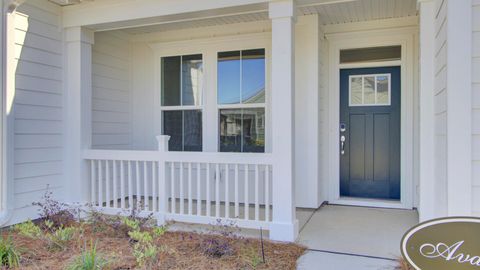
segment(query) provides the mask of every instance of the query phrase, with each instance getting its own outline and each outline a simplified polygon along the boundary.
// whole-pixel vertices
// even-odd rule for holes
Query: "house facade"
[[[48,189],[60,200],[74,204],[89,204],[107,213],[138,207],[145,213],[153,213],[160,224],[168,220],[206,224],[222,219],[234,220],[239,227],[268,229],[271,240],[294,241],[299,231],[295,208],[319,208],[323,203],[418,210],[421,221],[444,216],[480,216],[480,8],[480,0],[289,0],[99,0],[85,1],[55,0],[2,0],[2,131],[1,226],[36,218],[37,212],[32,206]]]

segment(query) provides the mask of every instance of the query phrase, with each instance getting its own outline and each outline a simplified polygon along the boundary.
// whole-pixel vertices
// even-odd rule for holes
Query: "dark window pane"
[[[220,152],[241,152],[241,137],[242,133],[241,124],[242,123],[241,118],[241,110],[231,109],[226,110],[220,110],[220,126],[219,130],[220,134]]]
[[[372,62],[379,61],[401,60],[401,46],[385,46],[383,47],[375,47],[352,49],[345,49],[340,51],[340,63]]]
[[[240,54],[239,50],[234,52],[222,52],[218,53],[217,78],[218,104],[236,104],[240,103]]]
[[[182,57],[182,105],[201,105],[201,96],[203,72],[202,54],[196,55],[188,55]]]
[[[163,111],[163,134],[171,136],[169,143],[169,151],[182,151],[182,120],[183,116],[182,115],[182,111]]]
[[[162,106],[176,106],[180,105],[180,76],[181,56],[175,56],[173,57],[163,57],[161,65],[162,67],[162,81],[161,90]]]
[[[241,94],[243,103],[265,103],[265,49],[256,49],[254,50],[250,50],[242,51],[242,87]]]
[[[255,108],[253,109],[243,109],[243,152],[264,152],[265,140],[265,110],[262,108]]]
[[[184,113],[184,151],[202,151],[202,112],[199,110],[185,110]]]

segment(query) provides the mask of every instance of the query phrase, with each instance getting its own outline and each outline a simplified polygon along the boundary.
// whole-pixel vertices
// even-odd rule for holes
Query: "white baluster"
[[[201,214],[202,216],[201,210],[201,206],[202,202],[201,197],[201,163],[197,163],[197,167],[196,165],[197,171],[197,208],[197,212],[196,214],[200,216]]]
[[[206,169],[206,214],[209,218],[211,215],[211,207],[210,188],[210,164],[208,163],[205,165],[207,166]]]
[[[192,171],[191,164],[189,161],[188,166],[188,214],[191,215],[192,215],[192,204],[193,206],[192,197]]]
[[[215,190],[216,210],[215,215],[217,218],[220,217],[220,192],[219,188],[220,180],[220,172],[219,165],[217,162],[215,165],[216,170],[215,177]]]
[[[171,173],[171,213],[175,214],[176,212],[176,205],[175,186],[175,163],[173,162],[170,163],[171,170],[170,175]]]
[[[229,190],[229,180],[230,182],[229,175],[229,164],[225,164],[225,171],[226,169],[225,176],[225,217],[228,218],[230,217],[230,209]]]
[[[255,166],[255,204],[255,220],[258,221],[259,219],[259,212],[260,208],[259,201],[259,166],[257,163]]]
[[[270,166],[266,164],[265,186],[265,221],[270,221],[270,179]]]
[[[239,184],[238,186],[239,169],[238,171],[239,167],[238,164],[235,164],[235,186],[234,190],[235,200],[235,218],[238,218],[239,216]]]
[[[125,205],[125,173],[124,162],[122,159],[120,162],[120,169],[121,185],[120,189],[121,201],[121,207],[123,210],[126,206]]]
[[[133,201],[133,179],[132,165],[132,161],[127,161],[128,163],[128,194],[129,194],[128,198],[129,204],[129,208],[132,209],[134,208]]]
[[[113,185],[113,190],[112,194],[113,202],[113,207],[116,208],[118,207],[117,187],[117,161],[115,160],[113,160],[113,179],[112,177]]]
[[[244,177],[245,183],[244,182],[245,187],[244,194],[244,201],[245,199],[244,206],[244,219],[247,220],[249,219],[249,171],[249,165],[247,164],[245,164],[244,169],[245,173]]]

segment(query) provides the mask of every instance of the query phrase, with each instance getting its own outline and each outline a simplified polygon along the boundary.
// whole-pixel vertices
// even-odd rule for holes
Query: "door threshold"
[[[372,199],[367,198],[345,197],[341,197],[336,200],[330,201],[330,204],[344,205],[353,206],[358,206],[367,207],[380,208],[403,209],[412,209],[407,207],[399,200]]]

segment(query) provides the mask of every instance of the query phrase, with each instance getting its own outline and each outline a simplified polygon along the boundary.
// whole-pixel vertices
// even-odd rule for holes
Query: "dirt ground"
[[[73,239],[63,248],[52,249],[42,238],[34,239],[21,235],[13,229],[3,231],[3,237],[11,237],[21,256],[20,269],[66,269],[71,263],[85,248],[93,243],[96,244],[98,254],[107,261],[106,269],[271,269],[280,270],[295,269],[297,260],[305,251],[304,247],[294,244],[275,243],[265,240],[264,244],[265,264],[262,259],[261,244],[260,239],[251,239],[235,237],[187,232],[167,232],[154,240],[155,245],[161,248],[154,265],[139,267],[133,255],[133,245],[132,241],[125,232],[104,224],[96,224],[78,223],[73,226],[80,228]],[[220,240],[232,250],[231,254],[220,256],[211,256],[206,254],[202,245],[206,239]]]

